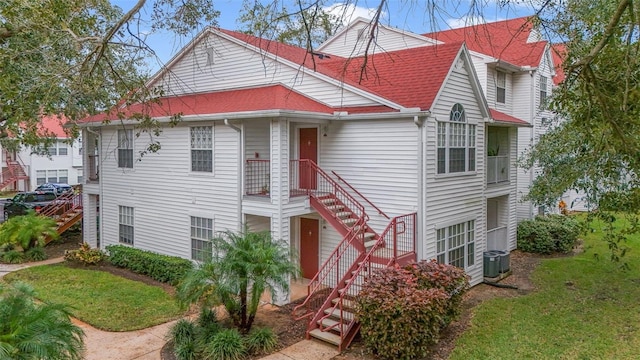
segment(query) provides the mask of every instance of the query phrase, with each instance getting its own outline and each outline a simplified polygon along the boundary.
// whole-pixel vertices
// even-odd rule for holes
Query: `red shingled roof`
[[[364,57],[348,59],[334,55],[312,56],[301,48],[272,41],[233,31],[218,29],[219,31],[266,51],[316,71],[397,103],[405,107],[418,107],[422,109],[429,109],[461,47],[460,43],[422,47],[368,55],[366,71],[362,73],[362,64],[366,61]]]
[[[388,112],[394,110],[384,106],[341,108],[333,108],[309,98],[280,84],[261,87],[229,90],[169,97],[160,99],[159,103],[141,104],[135,104],[120,110],[125,118],[137,113],[146,113],[153,117],[169,116],[180,113],[183,115],[214,114],[268,110],[305,111],[332,114],[336,111],[346,111],[350,113],[365,112]],[[85,119],[80,122],[100,122],[106,120],[114,120],[118,118],[116,110],[106,114],[99,114]]]
[[[361,80],[360,76],[365,57],[349,59],[336,56],[312,56],[304,49],[232,31],[217,29],[223,33],[285,59],[373,94],[405,107],[418,108],[425,110],[430,108],[463,44],[457,43],[415,48],[371,55],[366,58],[367,64]],[[226,113],[265,110],[283,110],[306,111],[331,114],[337,111],[345,111],[349,113],[365,113],[390,112],[398,110],[385,105],[354,107],[331,107],[316,101],[282,85],[278,84],[253,88],[228,90],[163,98],[160,104],[136,104],[105,114],[98,114],[80,122],[97,122],[116,119],[119,110],[125,118],[137,113],[146,113],[153,117],[170,116],[177,113],[186,115]]]
[[[490,114],[492,118],[493,119],[497,122],[507,123],[519,125],[524,126],[531,126],[528,122],[507,114],[494,109],[490,108]]]
[[[352,83],[357,83],[366,90],[406,107],[415,107],[425,110],[430,109],[452,66],[461,48],[462,43],[451,43],[449,44],[420,47],[370,55],[366,58],[360,57],[338,62],[328,62],[323,65],[333,69],[336,78],[347,80]],[[363,72],[362,67],[366,60],[366,66]]]
[[[423,34],[427,37],[445,42],[465,42],[470,50],[491,56],[514,65],[537,67],[540,63],[547,41],[540,41],[528,43],[527,41],[533,28],[530,16],[513,19],[476,25],[455,29]]]
[[[562,66],[563,62],[566,57],[566,44],[553,44],[552,47],[551,52],[555,68],[556,75],[553,79],[554,84],[558,85],[563,82],[566,76],[563,70]]]
[[[64,130],[63,125],[67,122],[67,118],[63,116],[53,115],[49,115],[47,116],[43,116],[38,126],[38,134],[46,137],[67,138],[68,136]]]

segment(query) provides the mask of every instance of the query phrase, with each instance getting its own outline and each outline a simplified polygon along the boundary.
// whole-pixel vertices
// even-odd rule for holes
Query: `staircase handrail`
[[[374,204],[366,197],[361,193],[334,171],[331,173],[335,176],[342,182],[369,204],[375,209],[377,210],[379,214],[390,220],[391,218],[384,212]]]
[[[82,207],[82,194],[80,193],[69,192],[61,195],[54,200],[50,203],[45,206],[40,210],[39,215],[48,216],[61,215],[69,211]]]
[[[338,193],[350,202],[350,204],[344,204],[349,208],[353,211],[356,209],[361,213],[357,215],[360,218],[365,218],[365,221],[369,219],[368,215],[366,213],[364,206],[361,204],[350,194],[323,170],[313,161],[309,159],[299,159],[300,163],[302,164],[306,163],[313,170],[332,186],[333,186],[334,192],[333,192],[336,198]],[[312,189],[307,189],[307,194],[312,195]]]
[[[385,268],[390,266],[397,260],[397,225],[402,222],[397,220],[407,217],[413,217],[413,224],[414,252],[415,250],[415,221],[417,212],[397,216],[391,219],[389,223],[376,242],[369,250],[354,272],[352,277],[347,281],[339,296],[339,298],[332,308],[332,310],[339,309],[341,315],[339,322],[329,327],[321,328],[322,331],[331,329],[339,326],[341,330],[340,332],[341,342],[345,340],[345,336],[348,334],[355,323],[354,319],[350,320],[347,329],[344,328],[344,317],[342,316],[343,308],[343,300],[345,295],[349,295],[349,291],[352,285],[360,275],[364,269],[371,269],[371,258],[375,252],[387,242],[385,240],[391,232],[393,243],[393,255],[386,264],[383,264]],[[330,318],[332,311],[320,319]],[[350,294],[354,296],[358,294]]]
[[[316,274],[311,280],[308,285],[307,288],[308,295],[302,303],[295,307],[292,313],[296,321],[314,315],[314,312],[307,312],[303,315],[298,317],[295,316],[296,312],[305,307],[308,307],[313,296],[320,288],[329,274],[335,269],[339,261],[344,253],[358,237],[362,232],[365,222],[364,218],[360,218],[354,225],[347,235],[343,239],[325,261]]]

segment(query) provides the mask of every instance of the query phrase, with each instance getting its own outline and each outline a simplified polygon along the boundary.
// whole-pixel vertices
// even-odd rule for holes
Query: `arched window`
[[[437,125],[437,173],[454,173],[475,171],[476,125],[468,124],[464,108],[461,104],[457,103],[452,106],[449,116],[449,121],[439,121]]]

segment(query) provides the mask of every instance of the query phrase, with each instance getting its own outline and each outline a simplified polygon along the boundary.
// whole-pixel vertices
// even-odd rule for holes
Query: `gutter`
[[[423,116],[428,116],[432,113],[428,111],[421,111],[418,109],[407,109],[399,112],[369,113],[350,114],[343,112],[338,112],[331,114],[305,111],[285,110],[268,110],[240,112],[190,115],[184,115],[181,117],[183,121],[215,121],[269,118],[279,117],[294,118],[298,118],[308,120],[330,121],[339,120],[366,120],[412,118],[416,115]],[[96,121],[76,124],[80,128],[109,126],[114,124],[105,124],[101,121]],[[153,118],[160,123],[168,123],[173,120],[171,116],[163,116]],[[117,125],[135,125],[139,124],[139,120],[121,120]]]
[[[244,190],[244,161],[243,140],[243,136],[242,129],[236,125],[230,123],[226,117],[224,120],[224,125],[234,130],[238,133],[237,149],[238,157],[238,162],[237,177],[238,181],[237,196],[237,209],[238,227],[238,231],[243,231],[242,227],[245,220],[242,217],[242,202]]]

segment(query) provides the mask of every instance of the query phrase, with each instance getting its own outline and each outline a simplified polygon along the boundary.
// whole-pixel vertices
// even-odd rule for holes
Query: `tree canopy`
[[[212,22],[218,15],[213,6],[213,0],[155,0],[152,5],[151,24],[141,25],[140,11],[146,4],[147,0],[140,0],[126,13],[106,0],[53,0],[44,2],[29,0],[0,1],[0,125],[0,137],[10,136],[24,144],[37,145],[48,135],[38,128],[41,115],[58,115],[72,121],[109,109],[127,96],[130,101],[149,98],[156,94],[144,90],[144,84],[149,74],[145,71],[144,61],[154,55],[153,50],[144,41],[143,26],[148,26],[150,30],[162,29],[185,35],[191,30]]]

